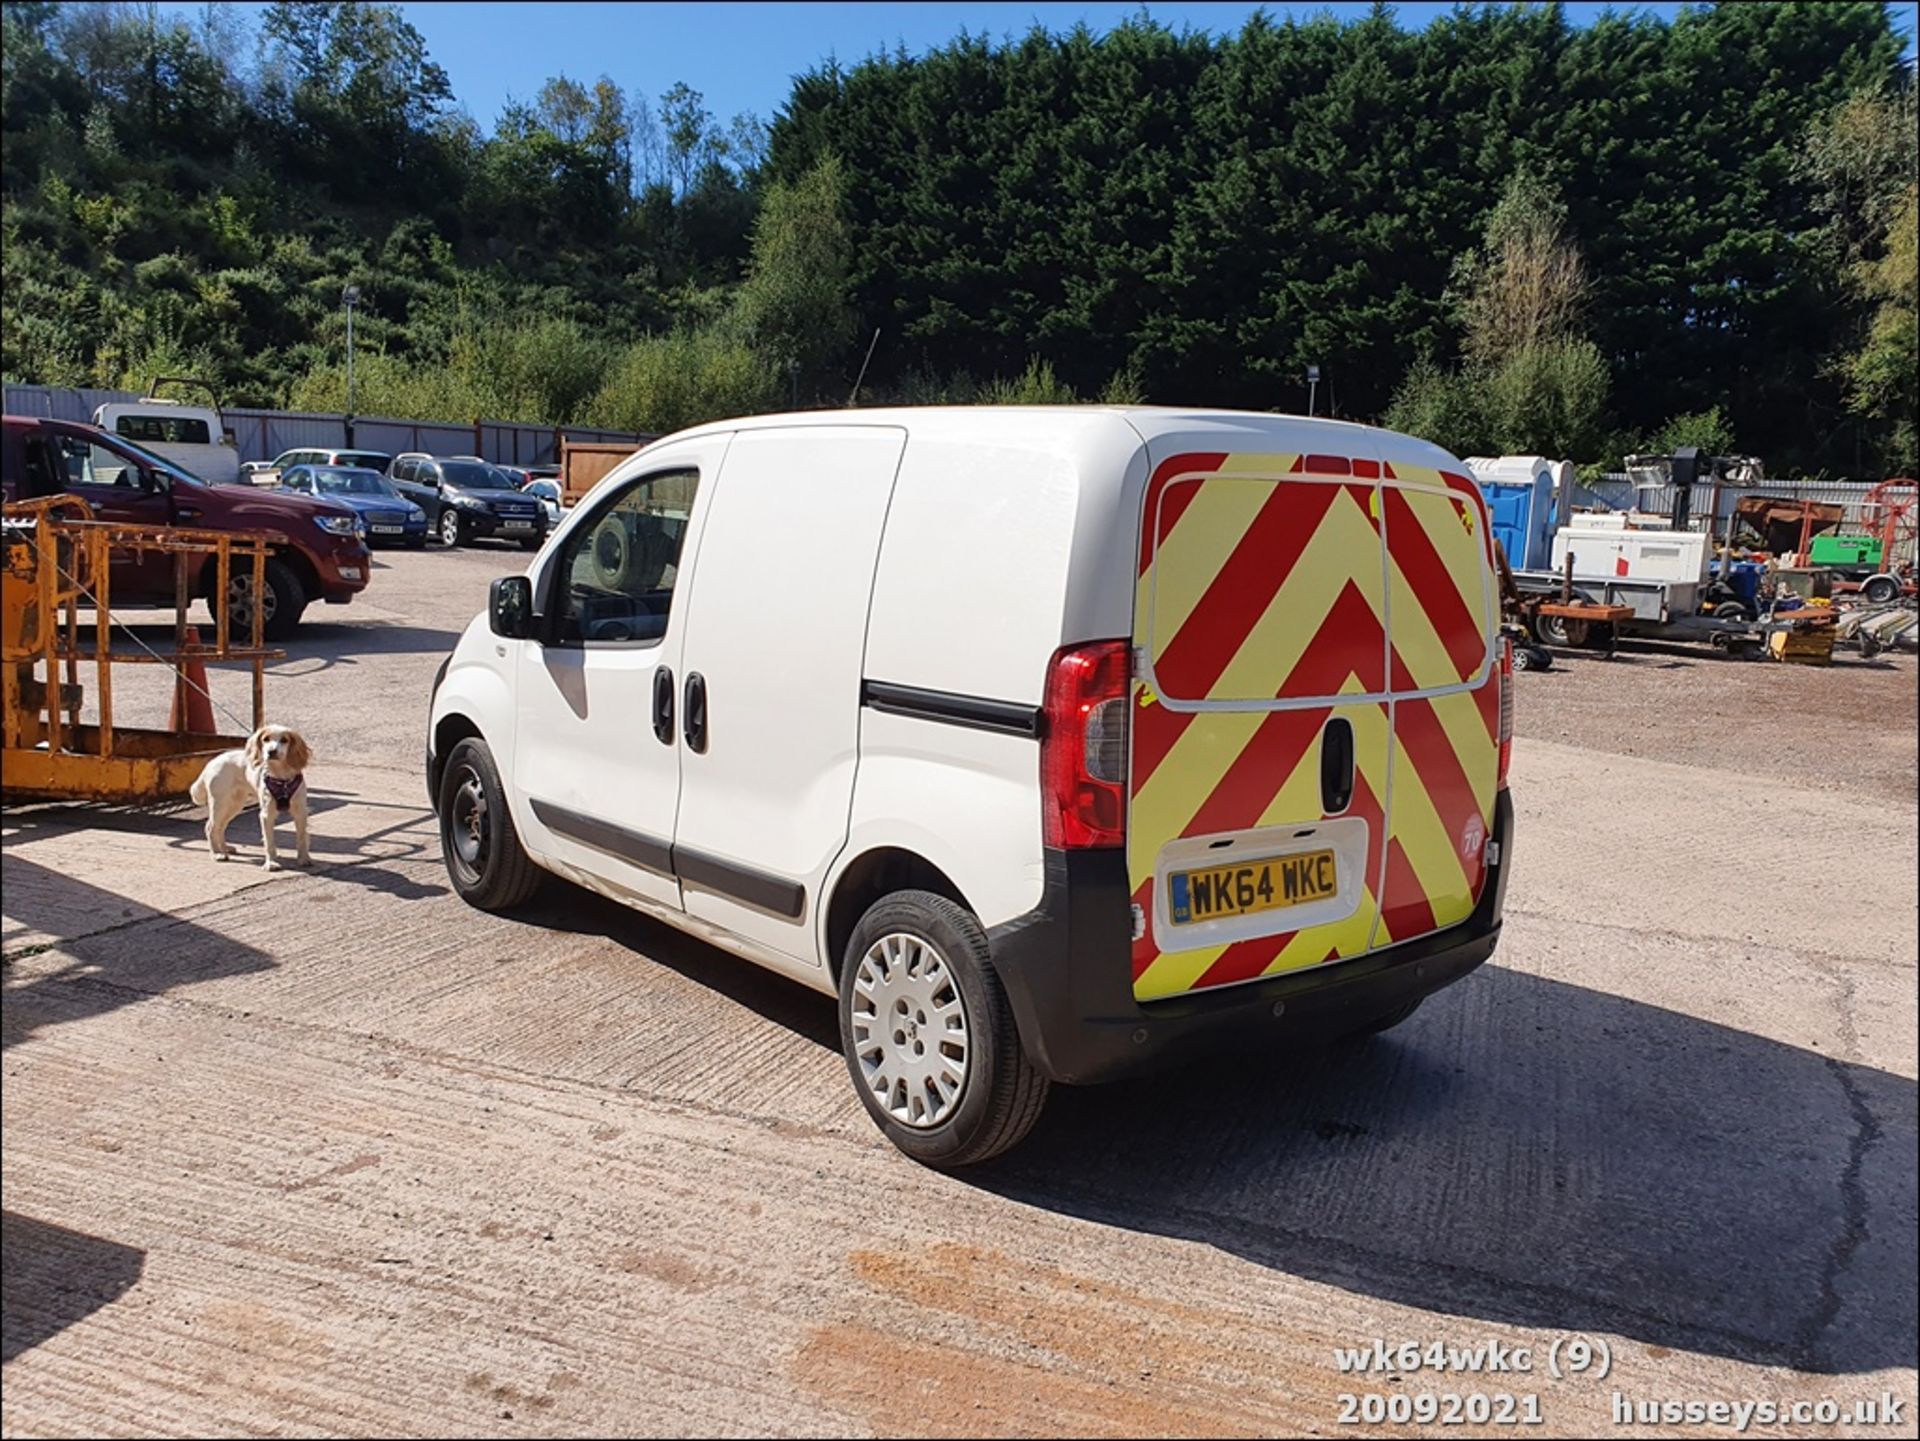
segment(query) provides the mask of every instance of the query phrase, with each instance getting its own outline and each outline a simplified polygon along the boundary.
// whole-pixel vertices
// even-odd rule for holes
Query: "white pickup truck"
[[[117,436],[136,443],[180,465],[186,471],[211,485],[243,484],[238,449],[226,431],[218,408],[192,404],[151,395],[135,401],[107,403],[95,409],[92,423]]]

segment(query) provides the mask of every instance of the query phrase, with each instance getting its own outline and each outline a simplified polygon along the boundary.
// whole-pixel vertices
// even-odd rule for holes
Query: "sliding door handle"
[[[652,725],[655,735],[661,743],[671,745],[673,741],[674,717],[674,678],[670,667],[662,665],[656,669],[653,681],[653,704]]]
[[[706,686],[703,676],[695,672],[687,675],[684,688],[682,722],[684,739],[689,748],[696,753],[704,753],[707,748],[707,705]]]

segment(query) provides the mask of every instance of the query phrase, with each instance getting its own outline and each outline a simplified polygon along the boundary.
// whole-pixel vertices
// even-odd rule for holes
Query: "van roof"
[[[653,442],[654,446],[678,438],[775,428],[898,424],[922,440],[964,445],[976,439],[1080,456],[1088,460],[1117,443],[1126,446],[1166,444],[1235,451],[1313,451],[1316,446],[1331,454],[1365,453],[1375,447],[1385,461],[1447,471],[1461,471],[1460,461],[1428,441],[1352,421],[1274,413],[1198,407],[1075,405],[895,407],[778,413],[711,422]],[[1081,482],[1099,484],[1100,462],[1091,471],[1081,468]]]
[[[1203,426],[1256,431],[1281,423],[1322,428],[1330,433],[1375,432],[1376,428],[1338,419],[1201,407],[1084,404],[1078,405],[971,405],[883,407],[774,413],[710,422],[679,433],[685,435],[804,425],[895,424],[961,429],[984,426],[1011,418],[1053,420],[1067,432],[1114,419],[1125,421],[1144,439]]]

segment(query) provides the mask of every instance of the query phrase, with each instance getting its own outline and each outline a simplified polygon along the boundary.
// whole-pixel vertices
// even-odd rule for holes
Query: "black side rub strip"
[[[739,864],[676,845],[673,850],[674,865],[681,880],[721,894],[789,920],[798,920],[804,912],[806,895],[805,886]]]
[[[805,912],[806,891],[803,885],[608,823],[537,798],[529,802],[537,818],[556,833],[664,877],[679,879],[789,920],[798,921]]]
[[[552,830],[573,840],[668,878],[675,875],[673,850],[668,842],[596,819],[534,797],[530,804],[535,816]]]
[[[991,699],[868,680],[862,682],[861,704],[881,712],[958,725],[964,727],[1037,738],[1040,732],[1040,712],[1037,707]]]

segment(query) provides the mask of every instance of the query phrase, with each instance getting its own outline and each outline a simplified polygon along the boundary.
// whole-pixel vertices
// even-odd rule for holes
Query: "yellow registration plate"
[[[1334,897],[1338,889],[1335,852],[1328,849],[1293,854],[1255,862],[1174,873],[1168,878],[1172,923],[1182,925],[1276,910]]]

